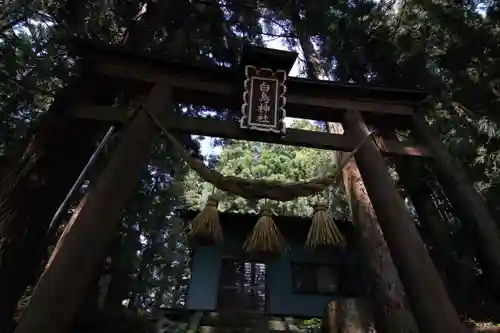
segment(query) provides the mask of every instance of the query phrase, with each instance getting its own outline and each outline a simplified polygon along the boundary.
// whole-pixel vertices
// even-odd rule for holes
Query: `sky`
[[[206,156],[212,154],[219,154],[221,147],[212,148],[212,144],[213,140],[212,141],[210,137],[206,137],[200,142],[201,146],[201,151],[202,155]],[[266,37],[264,40],[266,47],[271,49],[275,49],[288,51],[288,47],[284,43],[281,38],[272,37],[272,38]],[[299,58],[303,58],[302,50],[298,49],[300,50],[295,50],[299,55],[292,68],[288,75],[291,77],[295,77],[299,76],[300,70],[300,62]],[[289,124],[292,119],[288,117],[285,120],[285,124]],[[191,137],[196,137],[195,135]]]

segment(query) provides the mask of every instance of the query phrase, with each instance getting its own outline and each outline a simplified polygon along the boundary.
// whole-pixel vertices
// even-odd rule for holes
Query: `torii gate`
[[[462,172],[452,169],[452,158],[439,142],[417,110],[421,102],[428,97],[428,93],[421,91],[375,88],[298,78],[289,78],[286,83],[286,112],[289,117],[342,123],[347,130],[344,135],[289,129],[284,132],[277,126],[277,133],[257,131],[242,128],[237,121],[198,118],[176,115],[171,111],[173,103],[183,102],[233,110],[241,109],[243,86],[243,69],[246,65],[289,71],[297,55],[288,52],[257,49],[247,50],[243,55],[240,69],[197,65],[152,58],[131,53],[122,49],[78,40],[73,43],[76,54],[81,57],[80,64],[87,77],[100,83],[107,82],[111,93],[121,90],[132,90],[137,94],[149,92],[143,107],[160,121],[165,128],[174,133],[186,133],[343,151],[351,151],[367,134],[367,126],[411,129],[420,144],[410,144],[378,137],[365,143],[355,157],[407,295],[421,331],[426,333],[461,332],[465,331],[404,203],[390,177],[383,155],[399,156],[416,159],[433,159],[440,178],[459,205],[467,206],[475,220],[493,230],[494,223],[484,204],[471,185],[462,180]],[[104,122],[124,124],[120,140],[107,165],[94,186],[76,209],[32,295],[31,301],[15,332],[20,333],[62,333],[68,330],[97,264],[105,254],[105,250],[121,217],[122,209],[135,189],[139,179],[141,167],[148,157],[150,148],[158,130],[146,112],[139,112],[130,119],[125,110],[107,105],[86,105],[82,103],[70,111],[74,117],[100,120]],[[487,235],[481,235],[487,241],[494,241]]]

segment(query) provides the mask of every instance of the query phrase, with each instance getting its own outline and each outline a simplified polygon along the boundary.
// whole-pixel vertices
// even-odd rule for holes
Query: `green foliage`
[[[53,0],[55,1],[13,2],[9,1],[0,5],[0,91],[0,158],[23,136],[27,134],[36,116],[48,109],[57,88],[65,84],[72,74],[71,70],[74,60],[67,56],[66,45],[69,38],[76,36],[98,39],[112,43],[121,43],[129,32],[133,32],[135,41],[139,40],[142,44],[127,43],[138,51],[143,48],[159,56],[172,55],[194,60],[234,65],[238,58],[238,51],[244,43],[261,43],[258,12],[236,4],[223,7],[179,1],[173,2],[148,2],[148,7],[141,1],[86,1]],[[163,144],[158,144],[149,164],[145,166],[139,190],[125,211],[121,229],[117,233],[116,243],[111,247],[105,273],[114,276],[126,272],[127,290],[121,293],[128,301],[128,307],[141,309],[150,314],[165,306],[182,306],[186,283],[189,277],[189,249],[185,245],[182,222],[175,217],[174,211],[179,203],[185,171],[184,166],[175,154]],[[186,106],[187,113],[195,115],[205,112],[207,108]],[[197,148],[190,137],[183,137],[183,141],[197,154]],[[94,180],[90,176],[79,194],[81,198]],[[228,112],[220,112],[217,117],[227,118]],[[72,202],[78,202],[79,198],[75,197]],[[138,19],[140,27],[134,24]]]
[[[41,24],[27,22],[25,27],[13,30],[7,31],[0,35],[0,53],[1,57],[0,74],[0,155],[14,142],[24,135],[32,122],[38,114],[47,110],[51,103],[56,89],[61,87],[61,78],[67,77],[68,65],[57,55],[57,50],[50,38],[48,29]]]
[[[254,142],[231,140],[222,147],[215,169],[227,176],[235,176],[248,179],[258,179],[283,182],[293,182],[306,181],[310,179],[323,176],[331,172],[333,157],[332,152],[313,149]],[[340,186],[329,190],[317,197],[302,197],[292,201],[276,203],[275,208],[276,213],[283,215],[312,216],[313,211],[312,206],[319,197],[325,196],[331,200],[332,208],[336,211],[337,215],[345,211],[343,203],[339,202],[337,192]],[[209,194],[214,190],[212,185],[202,182],[194,172],[190,172],[186,178],[185,186],[186,190],[184,199],[187,206],[194,208],[201,208]],[[259,213],[262,202],[250,202],[246,199],[229,194],[225,194],[224,198],[221,202],[219,207],[223,211]],[[296,120],[289,126],[293,128],[321,131],[321,127],[304,120]]]
[[[264,36],[281,35],[291,48],[313,39],[317,47],[316,55],[304,49],[309,60],[315,57],[316,65],[332,79],[339,81],[430,89],[434,95],[426,110],[429,119],[440,132],[442,140],[466,168],[471,179],[497,215],[500,207],[500,143],[498,96],[493,92],[491,83],[498,82],[500,71],[500,5],[497,1],[485,2],[440,0],[436,1],[407,0],[402,2],[365,0],[355,1],[300,0],[238,1],[149,1],[159,4],[155,13],[159,18],[143,31],[144,45],[134,46],[160,56],[174,56],[234,67],[243,44],[262,44]],[[71,74],[73,60],[67,57],[65,43],[73,35],[89,37],[120,44],[138,16],[145,23],[150,17],[142,12],[144,1],[103,1],[41,0],[35,1],[6,1],[0,5],[0,158],[21,138],[26,135],[37,115],[47,110],[57,89],[66,83]],[[189,276],[187,268],[189,249],[185,244],[182,229],[172,212],[182,204],[199,209],[213,190],[211,186],[202,182],[180,162],[175,153],[159,142],[143,175],[139,190],[125,211],[119,239],[120,251],[110,253],[111,261],[127,271],[131,281],[127,291],[131,306],[152,313],[162,306],[182,305],[182,294]],[[302,181],[325,174],[332,163],[332,154],[328,152],[258,143],[226,141],[214,167],[223,174],[249,178],[285,181]],[[301,198],[280,204],[276,211],[281,214],[310,215],[314,198]],[[256,212],[259,204],[228,196],[220,203],[223,210]],[[341,186],[325,193],[337,218],[346,216],[346,206],[340,199]],[[189,115],[202,115],[211,110],[202,107],[184,106]],[[199,153],[199,146],[188,136],[181,138],[195,155]],[[471,229],[454,222],[450,227],[454,235]],[[235,117],[229,110],[216,110],[218,119]],[[319,127],[300,120],[292,127],[303,128]],[[455,246],[467,249],[467,237],[462,236]]]
[[[301,328],[307,331],[308,332],[317,332],[321,329],[322,321],[320,318],[310,318],[312,319],[304,320],[299,326],[299,328]]]

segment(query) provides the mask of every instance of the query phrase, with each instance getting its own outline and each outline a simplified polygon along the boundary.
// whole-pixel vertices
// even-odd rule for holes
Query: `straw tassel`
[[[206,245],[221,242],[223,241],[223,234],[221,225],[220,225],[218,208],[219,200],[215,195],[210,195],[208,198],[204,208],[194,218],[191,222],[191,229],[188,233],[188,237],[202,245]]]
[[[265,205],[262,209],[261,216],[254,227],[251,233],[244,243],[243,248],[246,252],[260,253],[264,255],[278,255],[284,252],[286,248],[286,241],[285,239],[277,227],[272,217],[272,211],[269,205]]]
[[[340,232],[328,210],[327,201],[321,200],[314,205],[314,213],[306,241],[305,246],[307,248],[315,248],[326,246],[337,246],[344,247],[346,243],[345,239],[341,232]]]

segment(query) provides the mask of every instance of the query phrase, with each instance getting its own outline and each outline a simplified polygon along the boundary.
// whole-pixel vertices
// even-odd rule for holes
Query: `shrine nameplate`
[[[245,70],[246,78],[244,82],[244,87],[242,111],[242,117],[240,121],[240,127],[253,130],[278,133],[285,133],[284,119],[286,115],[285,107],[286,103],[286,72],[281,70],[275,71],[266,68],[258,69],[254,66],[246,65]]]

